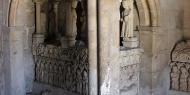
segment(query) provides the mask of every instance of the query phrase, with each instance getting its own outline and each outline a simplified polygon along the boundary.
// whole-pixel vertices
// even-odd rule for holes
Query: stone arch
[[[11,0],[10,3],[9,14],[8,25],[11,26],[33,26],[34,24],[34,14],[31,13],[34,13],[34,4],[32,0]]]
[[[32,0],[10,0],[9,12],[8,16],[8,20],[7,22],[10,29],[10,56],[14,59],[11,59],[11,70],[10,68],[11,76],[11,84],[10,84],[12,88],[10,91],[11,91],[11,95],[17,94],[20,95],[24,95],[29,92],[33,88],[30,86],[26,86],[32,84],[31,82],[33,82],[33,74],[35,73],[32,73],[34,69],[34,64],[31,50],[32,36],[32,35],[34,31],[35,22],[34,11],[34,4]],[[15,54],[13,53],[16,52]]]
[[[159,24],[159,0],[136,0],[136,3],[139,14],[140,20],[140,26],[158,26]]]

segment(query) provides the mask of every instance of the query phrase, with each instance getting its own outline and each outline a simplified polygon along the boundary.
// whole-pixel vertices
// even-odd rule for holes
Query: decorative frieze
[[[48,84],[62,88],[66,90],[76,92],[82,95],[88,95],[88,62],[87,49],[85,48],[67,48],[67,49],[56,46],[40,44],[33,49],[33,53],[35,61],[35,66],[36,64],[35,71],[35,77],[36,81]]]

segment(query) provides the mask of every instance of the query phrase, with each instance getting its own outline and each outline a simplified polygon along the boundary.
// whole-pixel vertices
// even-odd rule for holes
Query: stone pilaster
[[[99,95],[119,95],[119,65],[120,67],[119,62],[119,16],[120,12],[119,11],[119,7],[120,3],[119,0],[99,0],[98,5],[98,19],[99,17],[98,22],[99,27],[98,34],[99,38],[98,42],[99,48],[98,46],[99,54],[98,52],[99,69],[100,79],[99,84],[100,82],[99,87],[100,85]]]
[[[88,56],[89,58],[88,57],[89,65],[89,95],[98,95],[98,73],[97,52],[97,0],[88,0],[88,5],[87,3],[88,7]]]
[[[25,95],[26,93],[26,88],[25,90],[26,85],[25,78],[25,70],[24,66],[25,66],[23,59],[24,61],[24,44],[23,46],[24,40],[24,35],[23,37],[24,31],[25,33],[24,27],[10,27],[10,61],[11,65],[10,63],[11,77],[11,94],[9,95]]]

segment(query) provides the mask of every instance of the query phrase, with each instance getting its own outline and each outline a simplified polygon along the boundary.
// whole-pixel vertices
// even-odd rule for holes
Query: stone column
[[[98,70],[97,61],[97,0],[88,0],[88,5],[87,3],[88,7],[88,51],[89,55],[88,53],[89,63],[89,95],[98,95],[98,79],[97,68]]]
[[[41,29],[41,2],[42,1],[38,0],[33,1],[35,2],[36,12],[36,31],[34,35],[33,34],[34,42],[39,43],[43,43],[44,41],[44,34]]]
[[[76,0],[70,0],[72,1],[67,1],[67,5],[66,9],[67,7],[66,16],[66,34],[65,32],[67,41],[69,47],[73,47],[75,44],[76,40],[74,39],[76,39],[77,31],[77,24],[76,26],[77,20],[77,16],[76,9],[78,1]]]
[[[55,33],[57,38],[55,39],[59,39],[59,35],[60,36],[58,32],[58,6],[60,1],[58,0],[57,0],[54,2],[54,6],[55,18]]]
[[[120,66],[118,58],[119,58],[119,21],[120,15],[119,8],[120,4],[119,0],[99,0],[98,3],[98,19],[98,34],[99,38],[98,43],[98,62],[100,67],[99,68],[99,89],[99,95],[119,95],[119,74],[120,70],[119,66]]]
[[[135,33],[133,26],[134,13],[133,9],[134,11],[134,0],[122,0],[122,5],[124,9],[124,11],[122,13],[122,18],[121,20],[123,21],[122,28],[121,37],[123,38],[123,42],[122,42],[124,47],[129,48],[135,48],[139,46],[138,35],[136,34]]]
[[[41,31],[41,2],[39,0],[35,0],[36,12],[36,34],[38,34],[39,33],[40,35]]]

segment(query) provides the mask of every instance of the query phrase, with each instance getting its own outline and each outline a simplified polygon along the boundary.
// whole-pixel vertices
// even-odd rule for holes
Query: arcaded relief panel
[[[51,45],[49,45],[39,44],[33,51],[35,62],[36,67],[35,68],[35,80],[39,82],[44,83],[58,87],[62,88],[66,90],[78,93],[81,95],[88,95],[88,62],[87,49],[82,47],[78,47],[68,48],[67,49]]]
[[[170,76],[170,88],[171,90],[184,91],[190,91],[190,41],[183,41],[177,44],[176,45],[173,50],[171,54],[171,61],[170,65],[171,69]]]

